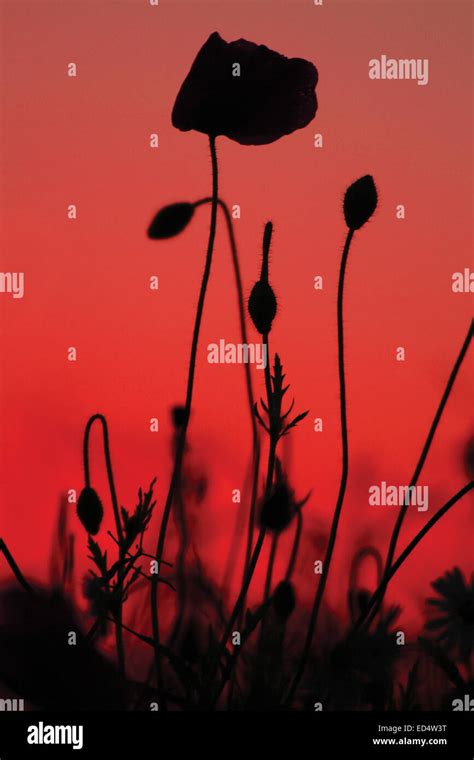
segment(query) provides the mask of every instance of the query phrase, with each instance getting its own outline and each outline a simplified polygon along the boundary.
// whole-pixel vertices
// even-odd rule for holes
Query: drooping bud
[[[103,516],[103,508],[100,500],[95,490],[89,487],[84,487],[79,497],[77,505],[77,514],[83,526],[88,533],[95,536],[99,531]]]
[[[194,213],[194,205],[187,202],[179,202],[163,207],[154,217],[147,231],[148,237],[154,240],[171,238],[181,233],[186,227],[192,218]]]
[[[278,585],[273,594],[272,599],[273,608],[278,618],[284,623],[290,616],[295,608],[296,600],[292,583],[288,581],[281,581]]]
[[[269,498],[262,505],[260,516],[260,524],[266,529],[276,533],[280,533],[290,524],[295,512],[294,506],[293,493],[285,481],[277,484]]]
[[[360,178],[349,187],[345,194],[343,207],[345,220],[349,229],[354,230],[360,229],[368,220],[375,211],[377,204],[377,193],[374,181],[370,174]]]
[[[252,320],[257,330],[260,334],[265,335],[271,331],[272,323],[277,311],[277,304],[274,292],[268,281],[268,263],[269,251],[273,227],[271,222],[268,222],[265,227],[263,242],[263,253],[262,266],[260,278],[255,284],[251,292],[248,303],[248,310]]]

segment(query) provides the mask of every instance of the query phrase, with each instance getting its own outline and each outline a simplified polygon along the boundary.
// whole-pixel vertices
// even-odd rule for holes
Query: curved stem
[[[372,596],[370,601],[382,598],[390,581],[408,557],[413,551],[422,539],[441,518],[462,498],[470,491],[474,488],[474,481],[471,481],[453,496],[449,501],[444,504],[416,535],[387,571],[381,583]],[[359,629],[365,617],[364,613],[359,619],[353,627],[352,632]]]
[[[115,628],[117,655],[120,673],[125,677],[125,657],[122,628],[122,601],[124,556],[124,538],[115,486],[111,456],[107,421],[103,414],[95,414],[89,418],[84,432],[83,447],[83,458],[86,487],[90,487],[89,444],[90,433],[93,425],[96,421],[100,423],[102,427],[104,452],[108,482],[119,546],[118,550],[119,558],[117,574],[117,591],[119,599],[118,609],[115,614],[117,624]]]
[[[35,593],[33,588],[26,580],[3,539],[0,539],[0,553],[3,553],[7,562],[12,570],[13,574],[25,591],[31,594]]]
[[[324,560],[323,570],[315,596],[311,613],[306,637],[300,662],[298,668],[291,685],[285,702],[290,703],[303,674],[309,654],[328,577],[330,565],[336,540],[338,526],[346,488],[348,475],[348,446],[344,357],[343,312],[343,297],[346,266],[354,230],[349,229],[344,246],[339,273],[337,304],[338,343],[338,359],[340,394],[340,405],[342,452],[342,467],[340,485],[327,548]]]
[[[456,378],[468,349],[473,333],[473,327],[472,322],[450,375],[444,392],[436,412],[421,453],[410,483],[410,487],[416,485],[429,451],[438,426]],[[387,572],[391,566],[401,528],[409,505],[410,500],[408,491],[406,499],[404,504],[398,515],[393,531],[390,543],[384,572]]]
[[[83,456],[86,487],[90,487],[89,447],[89,439],[92,426],[96,421],[100,422],[102,427],[104,452],[109,487],[117,533],[119,541],[123,541],[123,533],[115,487],[110,451],[110,447],[107,420],[103,414],[94,414],[88,421],[84,432],[83,451]]]
[[[471,321],[467,334],[449,377],[443,394],[437,409],[411,480],[404,503],[399,513],[392,533],[384,569],[384,577],[388,572],[392,563],[401,529],[410,503],[410,488],[415,486],[421,473],[432,443],[435,434],[448,400],[455,381],[470,344],[473,334],[473,322]],[[372,597],[365,612],[365,617],[370,616],[366,622],[368,627],[377,613],[383,599],[383,595],[376,598]]]
[[[212,202],[209,234],[205,267],[202,280],[196,314],[192,340],[185,406],[185,417],[177,444],[173,472],[163,513],[156,551],[157,561],[162,556],[170,513],[174,498],[175,491],[180,479],[188,425],[191,411],[196,360],[200,329],[207,287],[210,275],[216,230],[218,197],[218,168],[215,138],[209,137],[212,168]],[[153,573],[151,587],[151,605],[153,638],[155,643],[155,666],[158,691],[162,692],[162,685],[160,651],[160,639],[158,615],[158,582],[157,575]],[[159,709],[166,709],[166,705],[163,701]]]
[[[248,524],[246,549],[243,575],[244,579],[251,558],[255,520],[255,512],[258,488],[258,479],[260,460],[260,444],[256,420],[254,413],[254,399],[251,374],[249,363],[243,363],[245,375],[250,418],[252,429],[253,469],[253,479]],[[238,299],[240,327],[243,345],[248,343],[245,315],[243,287],[237,247],[231,214],[227,205],[220,197],[218,203],[225,217],[231,252]],[[194,203],[195,207],[212,202],[212,198],[204,198]]]

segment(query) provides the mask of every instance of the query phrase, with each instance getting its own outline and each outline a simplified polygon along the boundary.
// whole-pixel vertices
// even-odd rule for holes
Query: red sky
[[[205,254],[209,208],[201,208],[182,237],[160,243],[149,241],[144,233],[156,209],[175,200],[195,200],[211,193],[209,152],[205,135],[175,131],[169,120],[174,99],[198,49],[215,29],[227,40],[242,37],[314,62],[319,70],[317,117],[307,128],[266,147],[243,147],[222,137],[218,143],[222,198],[241,207],[241,219],[235,222],[246,295],[258,275],[263,226],[269,218],[275,223],[269,274],[280,304],[271,336],[271,349],[280,353],[298,410],[311,409],[308,418],[291,436],[291,479],[299,496],[313,490],[305,511],[305,548],[300,566],[299,594],[306,596],[314,587],[313,561],[321,556],[312,544],[318,531],[328,527],[337,492],[341,457],[336,348],[336,285],[345,229],[341,212],[344,189],[362,174],[373,174],[379,191],[379,206],[372,220],[355,237],[348,265],[345,307],[350,476],[328,599],[340,609],[344,603],[348,570],[354,550],[371,540],[384,551],[396,513],[367,506],[368,487],[381,482],[408,483],[441,393],[467,330],[472,308],[472,295],[451,292],[451,274],[472,266],[472,144],[470,9],[467,3],[328,2],[317,8],[310,2],[165,2],[63,2],[2,2],[1,270],[25,272],[25,298],[0,294],[1,398],[0,531],[25,572],[44,579],[60,493],[81,486],[81,438],[86,419],[97,410],[108,416],[120,501],[131,507],[138,487],[157,475],[158,508],[166,496],[170,467],[170,406],[183,400],[192,327]],[[241,366],[208,365],[206,345],[221,338],[238,343],[238,319],[228,244],[221,221],[200,340],[190,441],[195,466],[207,472],[211,486],[196,527],[200,552],[212,576],[221,577],[236,513],[230,491],[242,485],[249,457],[250,433]],[[410,511],[400,545],[466,481],[461,459],[463,444],[472,431],[472,361],[469,357],[462,370],[419,484],[430,485],[429,513]],[[470,571],[467,537],[473,526],[473,500],[468,497],[436,528],[400,573],[391,593],[413,615],[428,592],[430,580],[456,564]],[[411,81],[370,81],[368,61],[383,54],[397,58],[429,58],[429,82],[424,88]],[[97,437],[92,475],[107,504]],[[253,371],[256,392],[264,391],[262,372]],[[149,433],[149,417],[159,417],[159,433]],[[149,134],[159,133],[160,148],[149,149]],[[406,205],[406,220],[395,219],[396,204]],[[314,417],[324,418],[324,433],[313,432]],[[77,347],[77,363],[67,362],[67,347]],[[149,291],[148,279],[159,275],[159,292]],[[78,220],[67,220],[66,209],[76,203]],[[406,362],[394,360],[398,345],[406,349]],[[77,63],[77,78],[66,77],[69,62]],[[323,275],[324,290],[314,291],[313,278]],[[323,134],[324,148],[313,148],[314,134]],[[85,539],[73,516],[81,553]],[[250,325],[250,340],[259,339]]]

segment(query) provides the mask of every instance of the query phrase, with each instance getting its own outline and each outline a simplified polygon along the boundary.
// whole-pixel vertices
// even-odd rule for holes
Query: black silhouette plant
[[[85,486],[80,494],[77,505],[77,513],[80,521],[87,532],[92,535],[96,535],[99,531],[103,516],[103,506],[95,490],[91,487]]]
[[[247,541],[244,568],[244,576],[250,560],[254,528],[260,456],[260,444],[254,412],[254,401],[251,374],[249,364],[243,363],[252,431],[252,463],[253,475],[248,520]],[[165,207],[155,215],[148,230],[148,236],[153,239],[163,238],[163,220],[174,220],[173,224],[166,223],[165,228],[166,232],[173,228],[175,236],[185,229],[179,224],[185,219],[189,219],[193,216],[187,214],[190,207],[194,210],[201,206],[212,203],[213,198],[209,197],[198,200],[191,204],[187,202],[176,203]],[[218,204],[224,215],[231,250],[238,304],[242,344],[248,344],[242,280],[237,246],[231,214],[227,205],[222,199],[218,198]],[[186,417],[186,409],[182,406],[175,406],[173,410],[173,422],[176,429],[182,428]]]
[[[194,214],[194,204],[183,202],[173,204],[164,207],[156,214],[149,226],[147,233],[150,239],[156,240],[167,239],[175,236],[179,234],[184,230],[191,220]]]
[[[308,125],[315,115],[317,107],[315,88],[319,77],[313,63],[297,58],[290,59],[263,46],[241,39],[230,43],[226,42],[214,31],[200,50],[180,90],[173,109],[172,120],[175,127],[183,131],[196,130],[214,138],[222,134],[244,145],[258,145],[270,143]]]
[[[263,242],[262,268],[260,278],[253,287],[249,299],[248,306],[248,310],[256,330],[262,335],[268,334],[271,330],[273,321],[276,315],[277,309],[276,297],[268,280],[268,269],[269,251],[273,228],[272,223],[268,222],[265,228]]]
[[[0,654],[0,680],[16,693],[36,707],[52,710],[126,709],[128,701],[126,686],[116,669],[92,644],[82,632],[77,612],[69,600],[61,594],[36,587],[34,594],[11,588],[0,594]],[[75,646],[68,646],[68,634],[75,633],[76,641]]]
[[[177,96],[172,115],[173,125],[183,131],[194,129],[209,136],[212,168],[212,190],[211,215],[206,260],[201,285],[192,340],[185,405],[184,421],[177,444],[174,465],[156,547],[156,557],[162,557],[170,514],[180,479],[193,396],[195,368],[201,323],[207,287],[210,275],[216,230],[218,200],[218,170],[216,139],[221,134],[244,144],[263,144],[272,142],[308,124],[315,116],[317,104],[314,90],[317,82],[317,72],[313,64],[301,59],[288,59],[264,47],[242,40],[227,44],[214,32],[198,54]],[[158,581],[154,575],[151,585],[151,604],[156,676],[159,691],[163,685],[159,650],[160,636],[158,609]],[[243,572],[247,577],[251,562],[250,558]],[[268,471],[274,472],[272,460]],[[253,528],[250,523],[249,538]]]
[[[294,610],[296,603],[296,599],[293,584],[290,582],[285,580],[280,582],[273,593],[272,602],[274,610],[278,618],[283,622],[287,621]]]
[[[400,608],[393,607],[383,614],[372,632],[359,632],[354,636],[348,636],[336,644],[330,656],[329,700],[333,700],[333,708],[345,709],[352,700],[359,703],[359,707],[369,705],[374,709],[385,710],[392,695],[394,668],[401,651],[396,641],[396,634],[392,627],[400,614]]]
[[[294,577],[303,531],[303,500],[298,501],[278,445],[308,414],[307,410],[292,417],[294,402],[286,406],[283,399],[288,390],[279,354],[270,354],[269,337],[279,308],[269,275],[269,253],[273,231],[272,221],[266,224],[263,236],[261,273],[248,298],[248,313],[266,351],[264,397],[255,404],[249,365],[244,366],[252,433],[252,483],[242,580],[234,604],[227,608],[228,598],[205,571],[185,517],[191,498],[204,511],[205,478],[196,483],[183,461],[188,454],[187,431],[191,415],[199,335],[212,262],[218,209],[222,209],[230,242],[243,343],[248,343],[242,281],[231,214],[218,193],[217,136],[223,136],[245,145],[268,144],[308,124],[315,115],[317,71],[310,62],[286,57],[242,39],[228,44],[214,32],[198,54],[180,90],[173,109],[173,124],[182,131],[194,129],[209,136],[212,167],[212,195],[197,201],[173,203],[159,210],[149,226],[148,237],[156,241],[171,238],[186,230],[199,206],[211,205],[209,237],[192,338],[185,402],[172,408],[174,464],[153,556],[142,547],[154,513],[154,479],[145,493],[140,489],[134,511],[119,506],[114,480],[107,423],[104,415],[94,414],[86,424],[83,447],[84,485],[77,504],[77,516],[87,533],[89,557],[93,566],[83,583],[83,593],[94,622],[88,633],[83,635],[74,603],[66,597],[74,582],[74,544],[61,510],[58,532],[60,548],[51,567],[58,579],[48,592],[26,579],[2,539],[0,549],[22,589],[0,594],[0,613],[5,601],[8,612],[0,624],[0,681],[39,707],[142,707],[153,697],[164,711],[168,705],[184,709],[227,707],[241,709],[294,707],[321,697],[330,708],[375,709],[418,709],[422,700],[418,663],[412,660],[404,688],[397,681],[401,654],[393,627],[401,611],[384,603],[385,591],[398,570],[442,517],[472,490],[472,439],[466,446],[463,462],[470,481],[438,509],[395,558],[398,538],[409,503],[404,504],[395,522],[385,565],[377,548],[367,545],[354,554],[348,593],[349,627],[322,607],[348,481],[349,456],[344,343],[344,291],[347,263],[353,236],[372,218],[377,206],[377,191],[371,175],[362,176],[346,190],[343,205],[347,234],[340,265],[337,296],[338,359],[342,453],[341,478],[321,575],[310,610],[304,642],[298,637],[304,610],[295,593]],[[425,627],[436,639],[419,637],[417,655],[428,656],[462,695],[470,685],[470,660],[474,646],[474,575],[468,582],[457,567],[432,583],[438,596],[427,601],[435,611]],[[103,531],[104,501],[90,483],[90,433],[96,422],[100,425],[115,531]],[[442,415],[473,336],[471,323],[427,436],[410,485],[416,485]],[[154,654],[149,676],[135,683],[127,674],[123,632]],[[169,519],[172,508],[179,535],[177,556],[171,578],[161,572]],[[266,540],[271,541],[261,601],[247,609],[247,596]],[[143,607],[135,607],[132,620],[123,621],[125,604],[133,593],[149,586],[152,636],[140,631],[149,622]],[[376,560],[376,588],[372,592],[358,583],[358,568],[367,555]],[[118,670],[100,654],[101,638],[114,626]],[[282,545],[281,534],[294,525],[294,534],[282,574],[273,585]],[[174,589],[176,584],[174,620],[158,599],[158,583]],[[78,645],[67,658],[58,654],[70,629],[78,632]],[[260,472],[260,427],[268,453],[265,477]],[[106,538],[113,540],[113,556],[103,545]]]
[[[468,582],[459,568],[455,567],[431,583],[438,596],[427,598],[427,604],[434,608],[425,628],[434,634],[436,641],[443,645],[448,652],[452,653],[463,662],[468,663],[474,648],[474,573]]]
[[[321,577],[315,596],[301,659],[286,700],[291,700],[303,674],[309,654],[326,585],[336,538],[347,483],[349,462],[347,424],[345,371],[344,366],[343,300],[346,268],[352,239],[355,231],[359,229],[367,222],[374,212],[377,204],[377,195],[374,182],[371,176],[367,175],[354,182],[347,190],[344,199],[344,215],[348,231],[340,265],[338,285],[337,312],[338,340],[338,357],[342,451],[342,467],[340,485]]]
[[[275,481],[271,492],[269,496],[262,505],[260,515],[260,524],[267,530],[276,534],[283,532],[290,524],[292,520],[297,513],[306,502],[310,495],[301,501],[297,502],[293,491],[289,485],[287,478],[283,472],[280,461],[276,458],[276,472]]]

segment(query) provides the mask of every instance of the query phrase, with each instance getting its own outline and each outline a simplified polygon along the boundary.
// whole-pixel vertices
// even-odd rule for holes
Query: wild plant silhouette
[[[404,611],[385,602],[387,588],[403,563],[414,551],[423,552],[423,537],[473,488],[473,439],[468,441],[461,460],[469,482],[436,511],[403,550],[397,544],[410,501],[399,509],[384,559],[379,547],[368,545],[354,552],[347,596],[347,623],[332,619],[330,627],[320,621],[343,509],[350,462],[348,419],[351,403],[346,390],[344,325],[351,317],[344,310],[344,290],[351,243],[377,211],[378,198],[375,181],[369,174],[348,185],[342,211],[347,236],[340,261],[336,311],[342,462],[339,487],[319,582],[309,611],[300,604],[293,576],[305,530],[305,512],[312,509],[312,494],[302,494],[290,478],[280,454],[281,438],[296,435],[308,413],[291,400],[282,359],[270,338],[275,318],[284,319],[271,283],[269,247],[279,256],[271,220],[264,227],[260,272],[245,305],[237,244],[230,211],[219,193],[217,141],[222,135],[245,146],[268,144],[307,126],[316,115],[318,73],[312,62],[290,58],[242,39],[228,44],[214,32],[200,50],[178,94],[172,113],[173,126],[183,131],[195,130],[209,137],[213,184],[209,197],[171,204],[159,210],[147,228],[149,238],[159,242],[188,232],[196,211],[210,207],[209,235],[190,349],[187,384],[182,404],[173,408],[172,472],[165,504],[156,503],[153,480],[146,490],[139,488],[134,509],[123,508],[116,491],[107,419],[94,413],[85,426],[83,441],[84,486],[77,503],[77,521],[88,534],[89,572],[79,584],[75,576],[75,542],[66,504],[61,505],[51,561],[51,582],[47,589],[24,577],[5,541],[0,546],[16,581],[0,594],[0,683],[10,692],[26,699],[32,708],[148,710],[153,703],[161,710],[282,710],[313,709],[316,702],[328,709],[420,710],[428,707],[445,708],[455,696],[470,692],[474,643],[474,576],[467,580],[458,567],[442,572],[431,584],[436,595],[427,599],[426,629],[403,650],[397,645],[395,624]],[[243,574],[237,596],[207,575],[193,539],[192,505],[202,504],[207,487],[207,473],[194,473],[189,460],[188,424],[191,419],[201,323],[211,274],[216,230],[220,211],[229,238],[242,341],[248,344],[248,327],[257,332],[269,355],[265,370],[265,398],[255,398],[249,364],[243,366],[251,433],[251,471],[248,503],[241,505],[240,525],[246,524]],[[474,334],[471,322],[443,392],[409,485],[416,485]],[[110,498],[106,502],[94,487],[90,467],[92,426],[100,426]],[[249,607],[247,600],[264,545],[269,547],[263,591],[259,602]],[[378,574],[375,589],[359,585],[358,570],[366,559],[374,562]],[[276,557],[281,555],[281,534],[293,530],[291,550],[284,558],[284,576],[276,575]],[[116,530],[103,535],[104,504],[110,500]],[[246,77],[228,76],[235,60],[245,64]],[[75,648],[63,645],[70,631],[78,631],[79,643]],[[104,644],[113,638],[116,652],[115,662],[106,656]],[[147,535],[157,534],[154,553],[144,550]],[[170,517],[174,523],[177,542],[168,541]],[[231,558],[241,548],[238,539],[232,541]],[[437,697],[433,705],[432,680],[436,679]]]

